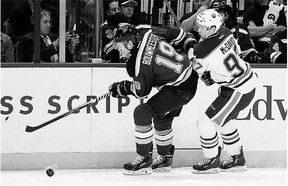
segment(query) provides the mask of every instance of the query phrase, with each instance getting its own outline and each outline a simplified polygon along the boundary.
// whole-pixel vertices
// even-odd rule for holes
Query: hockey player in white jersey
[[[199,14],[196,19],[197,30],[201,38],[198,43],[194,46],[194,52],[192,47],[188,55],[193,62],[194,68],[197,72],[201,80],[208,86],[215,83],[220,84],[218,96],[211,104],[203,116],[200,117],[197,122],[197,128],[200,134],[200,141],[205,157],[204,159],[193,164],[193,173],[217,173],[221,171],[228,171],[247,170],[241,142],[239,132],[234,124],[239,112],[248,106],[254,97],[255,93],[255,85],[258,75],[254,73],[249,64],[241,59],[239,55],[240,51],[238,44],[230,30],[222,26],[221,17],[218,12],[212,9],[208,9]],[[220,161],[221,146],[219,138],[221,137],[225,149],[230,156],[228,160]]]

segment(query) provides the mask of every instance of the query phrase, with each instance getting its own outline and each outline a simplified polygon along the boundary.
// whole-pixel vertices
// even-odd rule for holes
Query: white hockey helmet
[[[215,27],[215,31],[214,32],[209,34],[209,35],[213,35],[214,34],[218,31],[222,24],[223,24],[221,15],[215,10],[213,9],[207,9],[197,15],[196,20],[196,25],[199,26],[206,26],[207,28],[207,30],[209,30],[213,27]]]

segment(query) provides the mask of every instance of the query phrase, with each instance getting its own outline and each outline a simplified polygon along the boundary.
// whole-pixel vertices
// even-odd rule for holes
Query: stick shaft
[[[177,26],[181,28],[181,25],[178,19],[177,18],[177,17],[174,12],[169,3],[168,0],[164,0],[166,5],[166,6],[170,12],[174,19],[177,25]]]
[[[109,96],[110,96],[111,92],[109,92],[101,96],[96,98],[96,99],[91,100],[88,102],[83,104],[68,111],[54,118],[39,125],[35,126],[31,126],[27,125],[25,131],[28,132],[33,132],[46,126],[67,116],[80,110],[97,102]]]

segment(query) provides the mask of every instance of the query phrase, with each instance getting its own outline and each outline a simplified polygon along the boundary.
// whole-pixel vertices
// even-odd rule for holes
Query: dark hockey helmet
[[[138,33],[137,29],[132,25],[130,24],[124,24],[126,25],[122,26],[119,28],[117,30],[114,37],[115,41],[116,42],[120,42],[127,41],[136,36]]]
[[[116,32],[114,38],[114,48],[119,51],[119,59],[121,63],[127,63],[128,61],[128,60],[132,54],[131,52],[133,51],[132,49],[136,47],[137,41],[136,36],[138,33],[137,29],[132,25],[125,23],[125,24],[119,27]]]

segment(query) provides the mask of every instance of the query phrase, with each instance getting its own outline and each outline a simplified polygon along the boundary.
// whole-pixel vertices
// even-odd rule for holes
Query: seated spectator
[[[13,45],[10,37],[7,35],[1,32],[0,35],[1,33],[1,62],[15,62],[14,51]]]
[[[114,50],[113,42],[114,34],[113,32],[114,28],[110,25],[108,24],[107,19],[112,16],[119,12],[118,1],[119,0],[111,0],[107,5],[107,17],[108,17],[105,21],[101,26],[102,32],[102,52],[101,52],[103,61],[104,60],[106,60],[106,62],[110,61],[111,62],[118,62],[119,58],[119,53],[115,48]]]
[[[268,49],[267,48],[264,52],[264,57],[271,63],[286,63],[287,65],[287,29],[285,30],[276,32],[272,34]]]
[[[104,51],[103,56],[107,63],[108,62],[119,63],[119,53],[118,51],[114,49],[113,42],[110,42],[113,40],[116,29],[128,23],[133,25],[135,26],[139,26],[140,24],[144,24],[146,23],[139,18],[134,15],[134,8],[139,5],[138,4],[135,0],[119,0],[119,13],[118,11],[115,15],[109,16],[108,16],[107,20],[108,24],[111,28],[106,31],[105,32],[105,36],[111,40],[107,43],[109,44],[104,43]]]
[[[14,44],[15,44],[26,34],[34,30],[34,27],[31,20],[33,18],[34,10],[34,1],[36,0],[23,0],[22,2],[17,5],[13,8],[11,10],[8,20],[8,29],[9,27],[7,34],[11,37],[13,45]],[[40,0],[41,2],[41,8],[44,9],[48,10],[53,15],[51,18],[54,24],[53,25],[51,29],[51,33],[58,34],[59,32],[59,16],[58,12],[56,8]]]
[[[250,35],[247,29],[247,28],[240,24],[237,24],[237,20],[233,13],[232,8],[228,5],[222,0],[215,0],[211,3],[210,8],[214,9],[222,16],[223,20],[223,25],[231,30],[234,36],[237,40],[241,50],[240,57],[246,61],[246,62],[253,63],[260,63],[261,58],[261,54],[254,48],[254,46],[251,41]]]
[[[118,2],[119,4],[118,0],[110,0],[109,2],[108,0],[107,9],[107,17],[113,16],[114,15],[119,12],[119,9]],[[101,25],[101,27],[106,26],[104,25],[108,25],[107,18],[106,19]]]
[[[287,25],[286,20],[285,9],[283,4],[278,4],[272,0],[254,0],[253,4],[244,12],[243,19],[243,25],[248,28],[248,30],[255,45],[255,47],[258,52],[262,52],[269,47],[269,43],[270,37],[274,32],[279,31],[286,29]]]
[[[58,52],[59,45],[59,41],[58,36],[50,32],[52,22],[51,21],[51,14],[50,12],[46,10],[42,10],[40,14],[41,17],[40,22],[40,60],[43,62],[59,62]],[[22,46],[23,52],[23,62],[33,62],[34,48],[34,31],[32,31],[25,35],[20,41],[20,45]],[[66,34],[66,41],[70,41],[69,45],[66,49],[66,61],[68,62],[72,62],[73,55],[72,52],[72,45],[75,47],[79,42],[79,36],[77,35],[73,39],[71,34],[68,31]]]
[[[107,20],[108,24],[115,28],[119,26],[118,24],[122,22],[123,23],[127,23],[137,26],[144,23],[140,18],[135,16],[134,13],[134,8],[139,5],[138,4],[135,0],[119,0],[119,7],[120,12],[119,12],[114,15],[107,18]]]

